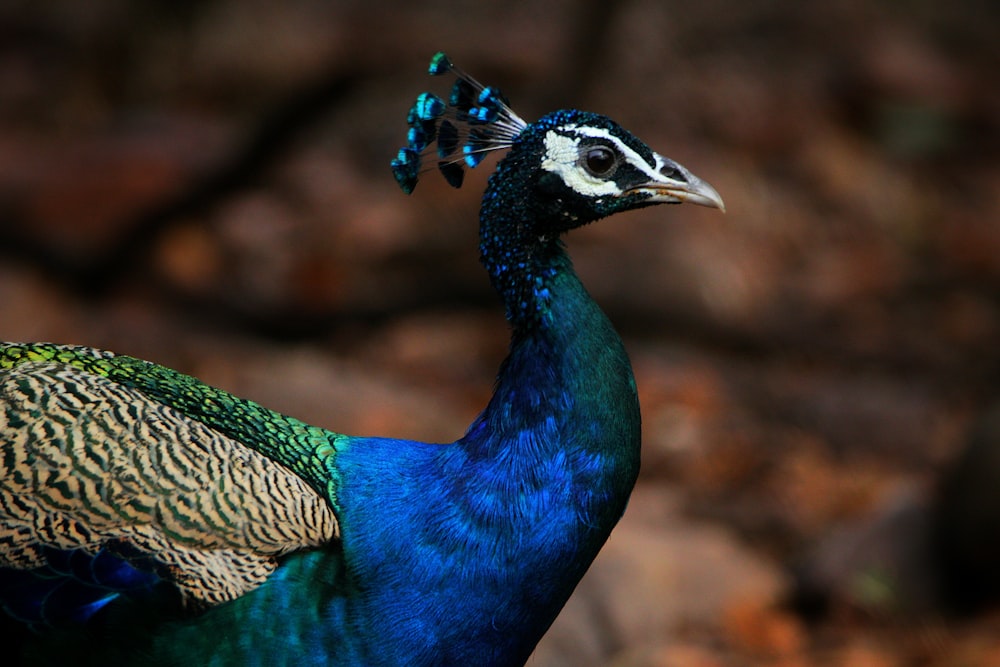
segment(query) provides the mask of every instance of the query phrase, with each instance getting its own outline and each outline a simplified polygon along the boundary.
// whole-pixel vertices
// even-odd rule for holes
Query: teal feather
[[[489,403],[460,439],[447,444],[344,435],[314,427],[155,364],[88,348],[41,344],[0,344],[0,606],[0,631],[15,638],[7,648],[25,664],[258,665],[523,665],[599,551],[624,510],[640,466],[640,414],[632,370],[618,334],[578,280],[559,237],[563,232],[617,212],[655,204],[687,202],[723,208],[718,193],[683,167],[659,155],[607,117],[568,109],[528,124],[515,114],[498,89],[481,86],[440,53],[432,59],[430,74],[457,77],[448,99],[423,93],[408,113],[408,142],[391,165],[403,192],[412,192],[427,162],[456,187],[488,151],[510,149],[489,180],[480,215],[480,255],[512,325],[512,341]]]

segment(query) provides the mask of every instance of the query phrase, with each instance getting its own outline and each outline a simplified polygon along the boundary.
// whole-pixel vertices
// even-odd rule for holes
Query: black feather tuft
[[[457,127],[452,122],[445,120],[441,124],[439,129],[437,155],[442,159],[446,159],[452,156],[458,149],[459,136]]]
[[[446,180],[451,186],[458,188],[462,185],[464,178],[464,171],[460,162],[439,162],[439,169]]]
[[[428,71],[433,77],[451,73],[457,77],[446,102],[435,94],[426,92],[420,94],[408,113],[407,146],[401,149],[391,164],[394,175],[402,190],[408,194],[414,190],[420,173],[431,167],[424,167],[424,158],[434,155],[438,168],[448,183],[457,188],[461,186],[464,176],[464,167],[475,168],[487,152],[508,148],[527,125],[519,116],[512,111],[507,100],[497,88],[484,86],[455,66],[443,52],[433,55]],[[431,147],[436,141],[436,149]]]
[[[396,157],[391,164],[393,173],[401,189],[407,194],[411,194],[416,185],[420,168],[420,157],[419,152],[409,148],[401,148]]]
[[[452,63],[446,54],[442,52],[438,52],[432,57],[429,68],[429,74],[433,76],[443,75],[451,70],[453,66]]]

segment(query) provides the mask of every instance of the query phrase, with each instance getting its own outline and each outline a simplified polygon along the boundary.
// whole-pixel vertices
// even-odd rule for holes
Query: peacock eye
[[[583,158],[583,165],[592,176],[604,177],[610,174],[616,166],[617,162],[615,153],[609,148],[605,146],[593,146],[586,149]]]

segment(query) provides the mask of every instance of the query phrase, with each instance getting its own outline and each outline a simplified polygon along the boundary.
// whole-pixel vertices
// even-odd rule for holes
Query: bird
[[[408,114],[406,143],[390,164],[402,192],[410,195],[425,172],[437,170],[454,188],[493,151],[504,151],[487,182],[480,209],[480,259],[507,313],[511,344],[497,374],[491,399],[460,437],[448,444],[342,434],[302,422],[152,362],[89,347],[48,343],[0,344],[0,603],[5,657],[19,664],[168,665],[503,666],[525,664],[622,516],[640,469],[641,418],[634,375],[620,336],[577,277],[562,239],[563,233],[625,210],[684,202],[725,210],[715,188],[600,113],[561,109],[530,123],[518,116],[498,88],[482,85],[440,52],[432,57],[428,73],[453,80],[448,94],[420,93]]]

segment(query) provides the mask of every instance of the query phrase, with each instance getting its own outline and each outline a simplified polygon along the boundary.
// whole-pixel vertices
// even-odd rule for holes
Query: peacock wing
[[[0,346],[0,569],[40,572],[50,581],[54,573],[79,579],[80,566],[67,559],[84,560],[90,577],[107,560],[119,565],[100,584],[102,597],[86,601],[91,605],[150,576],[173,583],[186,603],[212,605],[235,598],[260,585],[277,566],[277,557],[290,551],[319,546],[338,537],[338,525],[333,511],[332,480],[321,472],[339,436],[270,411],[165,368],[130,358],[86,348],[44,345]],[[51,585],[38,594],[52,595]]]

